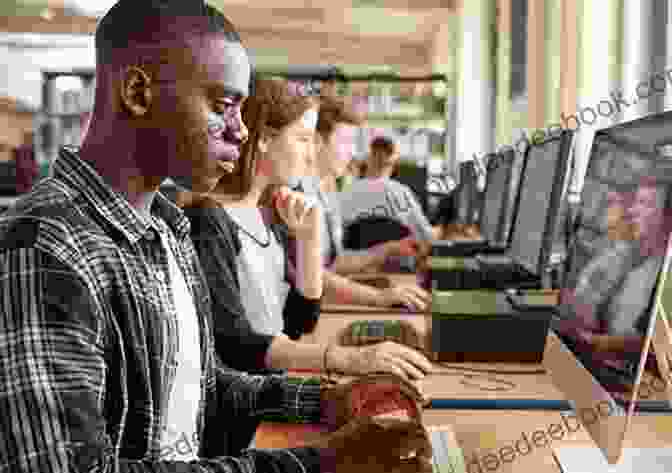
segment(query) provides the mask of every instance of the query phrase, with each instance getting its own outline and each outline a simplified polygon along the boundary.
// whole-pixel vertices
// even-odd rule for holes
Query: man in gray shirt
[[[364,178],[356,181],[351,185],[349,190],[339,195],[339,205],[342,218],[346,227],[360,219],[370,217],[385,217],[398,221],[410,229],[412,234],[416,240],[427,241],[440,238],[440,230],[431,226],[429,222],[411,189],[407,186],[391,178],[399,162],[399,154],[396,144],[389,138],[380,136],[371,142],[366,174]]]

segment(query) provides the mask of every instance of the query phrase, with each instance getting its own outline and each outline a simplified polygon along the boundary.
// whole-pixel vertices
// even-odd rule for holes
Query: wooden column
[[[545,93],[544,81],[545,75],[545,38],[544,34],[545,26],[545,0],[528,0],[528,28],[527,51],[527,79],[528,101],[528,127],[532,130],[544,127],[545,115],[545,103],[544,105]]]

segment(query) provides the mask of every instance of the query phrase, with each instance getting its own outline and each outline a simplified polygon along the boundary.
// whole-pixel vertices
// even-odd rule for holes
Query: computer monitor
[[[540,276],[550,257],[552,248],[554,228],[557,220],[566,180],[568,179],[569,163],[573,135],[569,130],[550,137],[544,141],[529,147],[521,180],[510,251],[510,257],[531,273]]]
[[[643,147],[645,151],[656,151],[657,147],[667,144],[671,142],[669,130],[672,125],[672,111],[650,115],[622,123],[616,126],[611,127],[603,132],[610,134],[608,135],[615,139],[622,139],[633,142],[637,142]]]
[[[621,455],[624,436],[637,399],[636,394],[640,380],[645,380],[649,389],[644,395],[640,388],[640,400],[669,403],[667,389],[656,390],[655,386],[665,385],[659,375],[655,360],[647,356],[658,301],[662,292],[662,281],[669,270],[670,254],[669,227],[670,183],[656,178],[656,165],[663,162],[658,155],[642,151],[641,147],[613,141],[605,132],[595,136],[581,196],[581,210],[571,244],[569,266],[553,325],[554,334],[547,343],[544,362],[554,382],[572,404],[584,426],[610,463],[616,463]]]
[[[478,212],[475,211],[478,199],[477,175],[476,166],[473,161],[467,161],[460,164],[459,169],[459,181],[455,193],[457,213],[457,219],[459,223],[470,224],[476,223],[476,216]]]
[[[510,245],[513,235],[513,228],[517,212],[518,198],[520,191],[520,184],[522,180],[525,165],[527,157],[527,152],[520,152],[511,147],[507,147],[501,154],[503,160],[512,162],[507,196],[504,210],[501,216],[501,244],[508,247]]]
[[[503,235],[503,227],[506,215],[511,188],[510,184],[512,173],[513,160],[509,154],[510,153],[493,156],[488,160],[486,178],[486,185],[484,195],[484,203],[480,225],[481,233],[487,242],[494,243],[506,243],[506,236]]]

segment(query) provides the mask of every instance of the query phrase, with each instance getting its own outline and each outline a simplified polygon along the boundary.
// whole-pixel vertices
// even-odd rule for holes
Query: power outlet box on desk
[[[550,321],[549,313],[541,309],[539,313],[527,311],[523,315],[513,309],[502,292],[478,290],[474,291],[432,291],[432,302],[431,347],[435,361],[451,362],[542,363]]]
[[[477,258],[431,257],[428,263],[430,274],[432,290],[439,291],[470,290],[476,290],[481,289],[502,291],[508,289],[542,289],[542,282],[540,278],[517,276],[506,267],[500,271],[496,267],[484,268]]]

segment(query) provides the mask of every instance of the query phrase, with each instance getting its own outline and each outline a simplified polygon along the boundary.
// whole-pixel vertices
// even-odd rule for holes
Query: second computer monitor
[[[505,151],[492,157],[488,161],[486,179],[486,186],[484,196],[484,204],[480,224],[481,232],[485,240],[491,243],[500,244],[506,244],[507,236],[504,228],[509,206],[509,200],[511,193],[511,182],[513,162],[513,149],[511,152]]]
[[[554,228],[553,223],[557,218],[568,170],[568,163],[572,142],[572,132],[565,131],[560,134],[550,137],[541,143],[532,145],[529,150],[520,184],[520,189],[511,245],[511,257],[533,274],[538,274],[541,267],[550,255]]]

